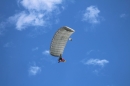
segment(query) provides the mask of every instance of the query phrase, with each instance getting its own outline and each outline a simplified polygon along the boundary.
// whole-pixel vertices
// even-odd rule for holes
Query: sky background
[[[0,3],[0,86],[130,86],[130,0],[1,0]],[[52,38],[56,31],[63,26],[67,26],[75,30],[75,33],[70,37],[74,40],[68,42],[66,46],[64,51],[63,56],[67,61],[64,63],[57,63],[58,58],[51,56],[49,53],[50,46]]]

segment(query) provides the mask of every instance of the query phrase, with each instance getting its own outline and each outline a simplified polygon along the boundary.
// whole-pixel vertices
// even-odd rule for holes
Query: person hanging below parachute
[[[61,27],[55,34],[52,40],[50,48],[50,54],[53,56],[58,57],[58,63],[62,62],[66,62],[66,61],[62,56],[63,52],[68,40],[72,41],[72,38],[69,37],[75,32],[72,28],[65,26],[63,27]]]
[[[61,53],[60,56],[58,60],[58,63],[62,62],[66,62],[66,60],[62,57]]]

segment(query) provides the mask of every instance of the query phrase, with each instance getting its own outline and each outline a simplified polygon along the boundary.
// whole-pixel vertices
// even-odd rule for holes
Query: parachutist
[[[72,38],[69,37],[76,31],[74,30],[73,29],[66,26],[65,26],[63,27],[62,27],[56,31],[55,35],[53,37],[50,48],[50,54],[53,56],[58,57],[58,63],[63,62],[67,61],[61,57],[63,56],[60,54],[63,54],[64,50],[65,47],[68,41],[68,40],[72,41]]]
[[[61,53],[60,56],[58,60],[58,63],[62,62],[66,62],[67,61],[63,58],[62,57]]]

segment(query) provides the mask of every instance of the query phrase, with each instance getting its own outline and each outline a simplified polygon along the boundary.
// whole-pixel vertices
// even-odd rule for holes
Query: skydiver
[[[67,61],[63,58],[62,57],[61,53],[60,56],[58,60],[58,63],[62,62],[66,62]]]

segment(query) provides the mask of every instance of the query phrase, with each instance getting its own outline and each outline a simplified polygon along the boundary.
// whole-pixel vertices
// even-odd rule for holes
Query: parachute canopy
[[[55,34],[52,40],[51,46],[50,49],[50,54],[54,56],[59,57],[60,55],[61,54],[62,54],[66,45],[67,41],[68,41],[70,36],[75,32],[74,30],[66,26],[62,27],[55,33]]]

